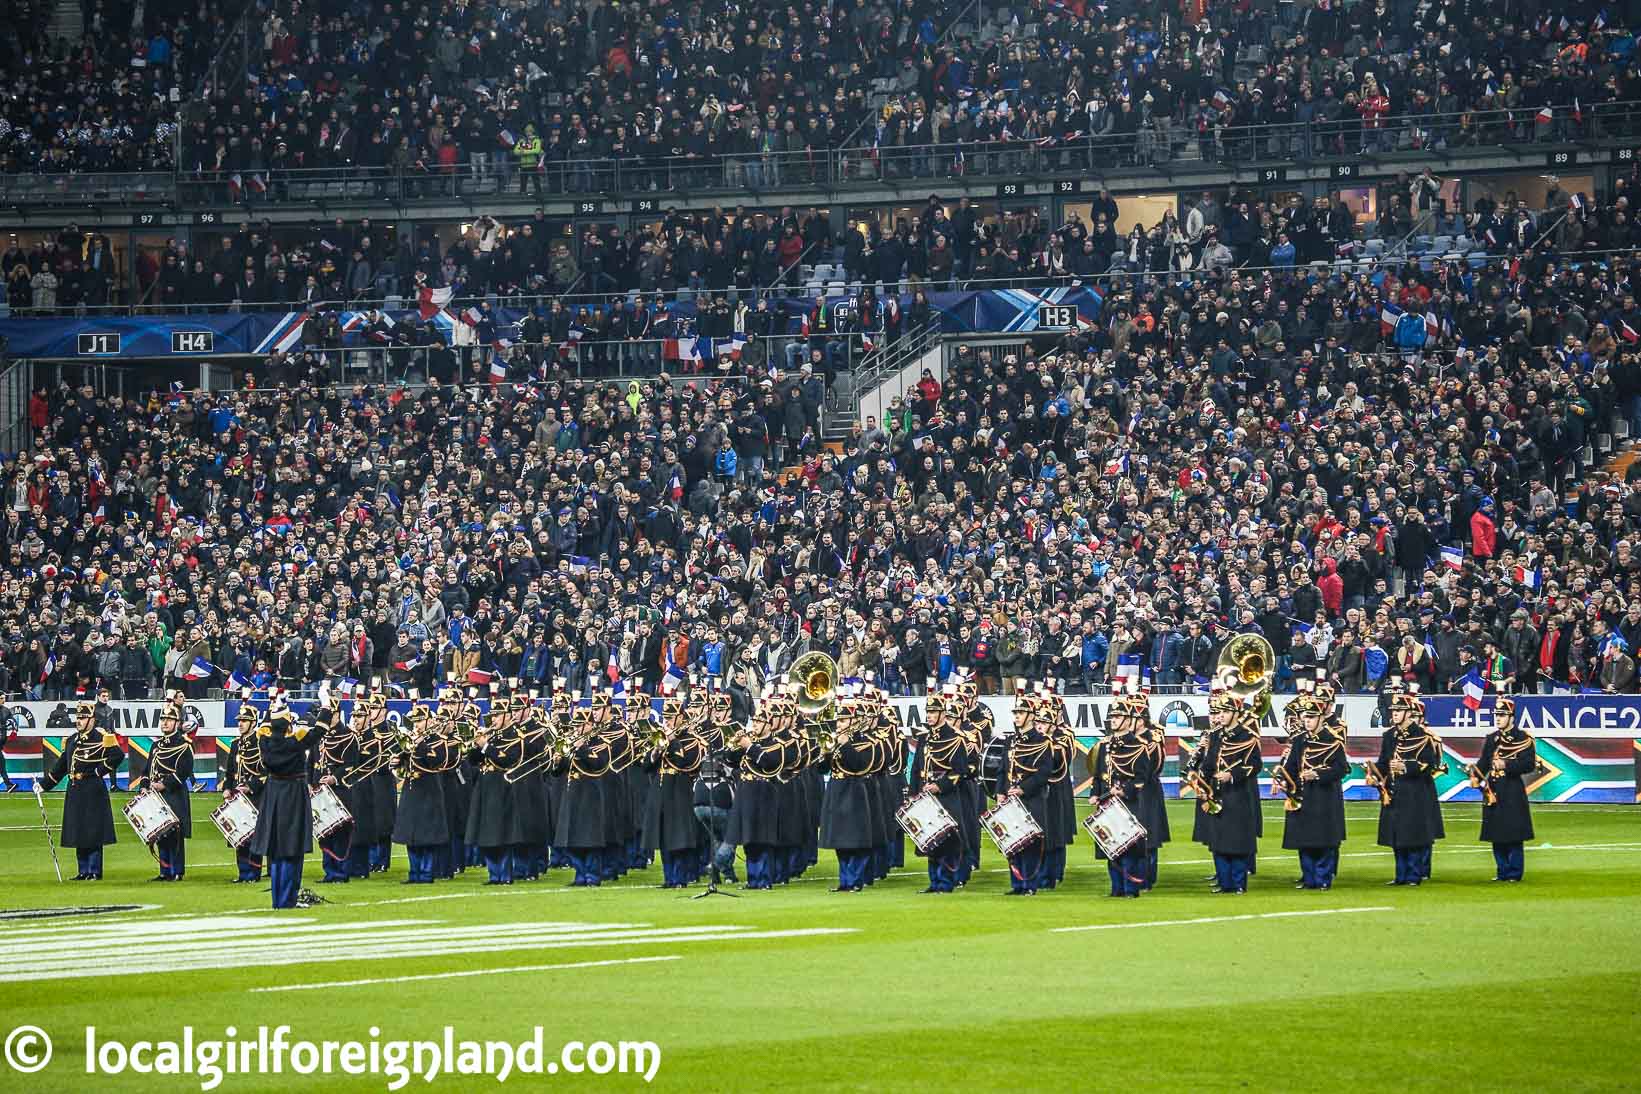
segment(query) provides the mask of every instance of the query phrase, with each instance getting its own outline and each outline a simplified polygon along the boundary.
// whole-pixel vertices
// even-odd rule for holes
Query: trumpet
[[[1369,761],[1363,765],[1364,778],[1367,785],[1378,789],[1381,805],[1386,806],[1390,805],[1392,800],[1392,793],[1390,785],[1390,780],[1386,773],[1375,761]]]
[[[1285,798],[1284,811],[1289,812],[1297,811],[1302,808],[1302,781],[1297,780],[1284,764],[1279,764],[1274,770],[1273,784],[1283,792]]]

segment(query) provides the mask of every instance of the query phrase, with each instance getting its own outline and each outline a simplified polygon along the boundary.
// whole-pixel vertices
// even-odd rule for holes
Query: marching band
[[[1008,859],[1009,895],[1031,895],[1062,883],[1078,824],[1076,739],[1060,698],[1047,688],[1015,694],[1011,732],[997,738],[972,681],[953,682],[927,697],[922,726],[905,731],[885,693],[861,681],[840,682],[831,658],[811,653],[784,688],[770,686],[742,720],[731,692],[703,685],[656,702],[609,689],[575,697],[562,683],[545,693],[498,684],[483,711],[476,690],[450,687],[433,701],[415,700],[402,722],[390,717],[384,691],[355,694],[347,719],[334,695],[323,694],[300,721],[284,695],[273,696],[263,717],[246,701],[220,768],[223,802],[211,817],[236,852],[239,883],[271,877],[274,908],[296,907],[306,854],[319,842],[325,883],[348,883],[388,869],[391,843],[405,847],[409,884],[430,885],[482,864],[488,886],[530,881],[568,866],[575,886],[599,886],[660,859],[662,888],[683,888],[732,868],[739,847],[748,890],[770,889],[805,874],[825,847],[837,856],[837,893],[859,893],[903,864],[907,836],[927,865],[927,893],[947,895],[968,885],[979,862],[982,830]],[[1262,717],[1270,706],[1263,648],[1233,650],[1208,701],[1209,718],[1179,762],[1179,785],[1195,797],[1193,839],[1212,851],[1214,893],[1245,893],[1261,835]],[[1107,866],[1111,897],[1136,898],[1156,884],[1159,847],[1171,840],[1163,784],[1166,736],[1140,693],[1115,698],[1104,734],[1084,755],[1093,805],[1083,822]],[[1344,787],[1352,768],[1333,690],[1322,683],[1285,706],[1283,751],[1270,770],[1271,786],[1284,801],[1282,847],[1298,853],[1301,889],[1328,890],[1336,881],[1345,828]],[[1431,877],[1432,846],[1445,835],[1434,778],[1446,770],[1442,740],[1428,729],[1418,693],[1402,689],[1389,697],[1390,724],[1364,773],[1380,796],[1378,843],[1395,851],[1395,885],[1416,886]],[[194,751],[179,695],[162,712],[152,749],[135,760],[127,819],[159,863],[159,881],[183,879]],[[1513,700],[1499,698],[1479,759],[1464,770],[1483,797],[1481,839],[1493,845],[1499,881],[1519,881],[1533,830],[1525,780],[1539,768],[1533,738],[1516,724]],[[69,780],[60,841],[78,852],[78,880],[102,878],[102,848],[116,841],[107,781],[127,758],[117,736],[98,727],[95,703],[76,709],[76,729],[41,782],[48,789]]]

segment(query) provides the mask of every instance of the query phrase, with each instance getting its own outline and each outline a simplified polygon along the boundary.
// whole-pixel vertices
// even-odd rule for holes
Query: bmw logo
[[[1158,720],[1168,734],[1176,736],[1191,734],[1194,714],[1192,707],[1187,702],[1175,699],[1166,704],[1160,713]]]

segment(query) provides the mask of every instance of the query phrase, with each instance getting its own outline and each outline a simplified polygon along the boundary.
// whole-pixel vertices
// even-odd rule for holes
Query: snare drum
[[[353,821],[352,815],[330,786],[319,786],[312,791],[311,804],[313,823],[316,838],[325,839]]]
[[[163,838],[180,825],[176,814],[158,791],[150,789],[133,797],[123,808],[124,815],[142,842],[152,844]]]
[[[211,815],[212,820],[230,846],[237,850],[245,846],[254,834],[259,813],[249,795],[236,792],[229,794]]]
[[[907,800],[895,813],[895,819],[904,832],[911,838],[920,853],[929,854],[957,830],[957,823],[933,793],[923,792]]]
[[[1116,860],[1146,838],[1147,831],[1123,800],[1113,795],[1104,799],[1085,817],[1083,825],[1109,860]]]
[[[1034,840],[1042,837],[1043,829],[1021,799],[1011,797],[1003,800],[996,808],[981,816],[980,821],[1000,851],[1006,856],[1016,855]]]

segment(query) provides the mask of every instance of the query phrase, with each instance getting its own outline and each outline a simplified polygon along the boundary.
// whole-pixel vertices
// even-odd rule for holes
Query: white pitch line
[[[453,946],[431,946],[425,943],[362,950],[343,950],[321,953],[306,951],[277,953],[280,965],[318,963],[334,959],[363,960],[423,960],[472,953],[585,947],[589,948],[651,944],[670,945],[701,942],[757,940],[825,936],[858,933],[859,928],[809,928],[769,931],[735,931],[724,933],[699,933],[687,927],[672,931],[632,932],[626,935],[582,937],[541,942],[479,939],[464,940]],[[211,969],[240,968],[245,965],[245,954],[238,952],[215,955],[203,960],[190,960],[188,955],[142,954],[111,967],[107,961],[49,970],[26,965],[19,971],[0,971],[0,983],[164,973],[177,974]]]
[[[1113,923],[1051,928],[1049,933],[1063,933],[1207,924],[1268,919],[1390,912],[1397,909],[1388,906],[1332,909],[1303,910],[1167,920],[1121,923]]]
[[[223,953],[241,952],[248,946],[277,947],[283,963],[291,963],[309,954],[312,961],[331,955],[344,956],[359,949],[378,950],[409,948],[419,945],[459,943],[480,937],[488,940],[578,938],[618,933],[644,933],[649,924],[499,924],[444,928],[419,928],[383,932],[375,931],[368,922],[351,926],[348,933],[310,939],[308,932],[295,931],[279,934],[196,943],[187,947],[190,957],[208,957]],[[102,952],[103,943],[88,946],[77,943],[71,946],[54,946],[41,950],[35,960],[25,963],[41,969],[78,964],[87,948]],[[733,930],[741,928],[714,925],[694,928],[675,928],[669,930]]]
[[[262,987],[247,989],[250,993],[272,993],[367,986],[530,972],[554,971],[676,961],[682,959],[682,955],[655,956],[570,963],[521,966],[373,979],[365,979]]]

